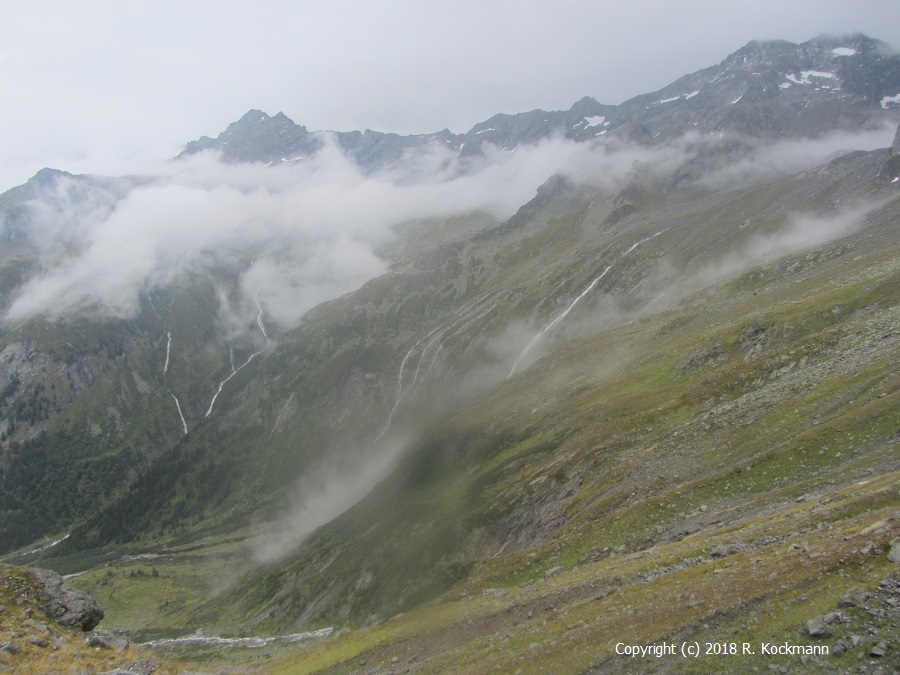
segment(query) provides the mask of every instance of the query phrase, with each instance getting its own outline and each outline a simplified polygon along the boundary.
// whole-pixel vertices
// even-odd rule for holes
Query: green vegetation
[[[834,207],[851,177],[870,170],[874,155],[861,154],[798,178],[692,199],[660,189],[612,217],[617,200],[591,187],[560,187],[500,226],[487,217],[409,224],[394,247],[395,269],[353,293],[318,307],[258,360],[231,379],[207,417],[211,395],[232,364],[216,330],[214,285],[199,274],[171,292],[165,314],[147,304],[136,321],[53,332],[47,344],[27,351],[17,337],[5,336],[15,364],[0,395],[0,412],[8,422],[0,470],[0,546],[17,547],[51,532],[72,533],[66,542],[22,558],[81,575],[72,580],[107,606],[106,626],[140,640],[203,631],[225,635],[276,635],[334,626],[334,637],[253,657],[197,652],[198,658],[297,672],[383,667],[446,671],[710,671],[713,661],[625,662],[614,655],[615,642],[809,642],[805,621],[830,611],[854,584],[873,591],[893,570],[885,554],[897,535],[900,285],[899,198],[871,181],[856,188],[861,193],[883,190],[862,228],[809,250],[774,249],[759,259],[741,255],[790,226],[790,214]],[[342,512],[328,500],[396,446],[403,450],[389,472],[371,471],[369,494]],[[320,510],[334,517],[274,560],[261,562],[256,553],[268,542],[289,541]],[[739,672],[792,662],[741,655],[714,666]],[[539,331],[569,312],[532,350],[510,378],[510,366]],[[160,368],[169,330],[179,338],[165,379]],[[886,618],[873,627],[880,639],[897,642],[896,624]],[[185,437],[171,397],[178,393],[190,431]],[[220,268],[217,280],[234,288],[236,271]],[[848,631],[869,620],[853,609]],[[840,672],[844,663],[833,658],[821,666]],[[53,392],[71,392],[57,411]],[[41,376],[25,367],[44,358]],[[595,291],[572,303],[596,279]]]

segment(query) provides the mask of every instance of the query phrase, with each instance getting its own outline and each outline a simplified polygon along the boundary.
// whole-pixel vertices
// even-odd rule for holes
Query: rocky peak
[[[27,182],[38,187],[50,187],[56,185],[61,178],[66,177],[72,177],[72,173],[52,168],[46,167],[41,169],[32,177]]]
[[[271,163],[292,159],[313,153],[321,147],[322,141],[315,135],[310,133],[305,126],[296,124],[281,111],[272,117],[260,110],[251,109],[237,121],[232,123],[214,139],[204,136],[196,141],[189,142],[179,157],[187,156],[206,150],[215,150],[221,152],[222,159],[227,162],[258,162]]]
[[[620,136],[644,144],[657,144],[691,131],[702,133],[729,132],[772,140],[822,134],[837,130],[853,131],[881,124],[885,112],[900,108],[900,55],[892,54],[885,44],[861,34],[821,36],[800,44],[782,40],[749,42],[718,64],[684,76],[659,90],[638,96],[619,105],[605,105],[588,96],[577,101],[569,110],[555,111],[534,110],[516,114],[498,114],[472,127],[466,134],[458,135],[445,130],[433,134],[406,136],[372,130],[333,133],[341,148],[367,172],[400,159],[409,148],[435,142],[463,156],[480,154],[488,144],[509,150],[556,135],[578,141],[592,141],[600,137]],[[310,132],[280,112],[273,117],[254,108],[214,139],[204,137],[188,144],[182,155],[212,149],[220,151],[225,161],[277,163],[313,154],[324,144],[324,132]]]

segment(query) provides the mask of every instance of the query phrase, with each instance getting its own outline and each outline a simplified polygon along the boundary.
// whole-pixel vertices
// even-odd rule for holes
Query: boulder
[[[882,641],[874,645],[870,650],[869,655],[875,657],[883,657],[887,655],[889,647],[888,643]]]
[[[888,557],[890,561],[896,564],[900,564],[900,538],[896,538],[891,541],[890,546],[890,550],[888,554]]]
[[[843,607],[863,607],[868,599],[869,595],[866,591],[858,588],[853,588],[843,595],[838,602],[838,606]]]
[[[842,622],[845,618],[843,614],[838,612],[834,612],[817,617],[812,619],[807,622],[807,630],[810,636],[817,637],[827,637],[833,635],[834,630],[830,627],[834,624]]]
[[[546,570],[544,574],[545,578],[549,578],[564,571],[562,566],[556,566],[547,570]]]
[[[64,626],[71,628],[77,628],[86,632],[91,630],[97,626],[104,616],[103,610],[90,595],[69,587],[60,575],[52,571],[34,568],[28,570],[41,585],[42,604],[47,614]]]
[[[90,636],[85,643],[90,647],[95,647],[103,649],[112,649],[121,652],[129,647],[130,643],[127,639],[119,637],[105,631],[98,631]]]

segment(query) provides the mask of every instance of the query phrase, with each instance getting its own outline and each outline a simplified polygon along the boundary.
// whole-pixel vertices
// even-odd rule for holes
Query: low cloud
[[[855,150],[869,151],[890,146],[896,128],[895,124],[886,124],[878,128],[857,132],[836,132],[819,138],[786,140],[768,144],[748,140],[752,149],[745,157],[711,172],[700,179],[699,185],[709,189],[726,189],[802,171],[817,165],[835,156]]]
[[[306,538],[318,528],[342,514],[368,495],[377,484],[387,477],[401,456],[404,445],[396,435],[366,454],[343,452],[332,452],[328,460],[307,472],[300,478],[290,498],[290,504],[280,519],[264,528],[264,533],[249,542],[254,561],[260,563],[276,561],[295,550]]]
[[[222,164],[214,155],[204,154],[164,166],[157,175],[139,180],[128,190],[112,191],[76,177],[61,176],[53,190],[31,204],[31,239],[43,249],[42,272],[21,287],[6,315],[7,321],[19,321],[38,315],[56,319],[79,315],[133,316],[139,308],[139,296],[149,289],[168,286],[181,272],[202,270],[204,265],[238,265],[242,294],[258,300],[270,318],[285,329],[295,324],[303,313],[322,301],[347,292],[387,270],[387,264],[373,252],[393,236],[393,225],[419,218],[448,216],[482,209],[504,219],[529,198],[543,181],[588,149],[555,140],[509,152],[491,148],[484,157],[463,163],[444,148],[432,147],[381,173],[366,176],[331,143],[312,159],[275,166]]]
[[[54,319],[88,315],[134,316],[141,294],[169,285],[182,274],[224,264],[237,278],[236,287],[223,290],[220,297],[232,299],[220,305],[223,325],[247,323],[247,311],[261,305],[269,323],[282,330],[290,328],[313,306],[352,290],[387,270],[388,264],[374,252],[393,236],[393,225],[421,218],[445,217],[480,210],[505,219],[534,195],[536,188],[554,173],[613,192],[631,176],[637,163],[652,174],[667,175],[698,154],[733,140],[712,135],[689,134],[661,148],[646,148],[606,139],[591,144],[552,139],[508,151],[488,145],[483,156],[461,159],[437,144],[407,154],[400,162],[367,176],[331,142],[312,158],[276,166],[223,164],[215,154],[201,154],[160,167],[154,175],[136,179],[87,180],[62,175],[53,189],[31,204],[31,240],[42,250],[41,272],[20,287],[5,316],[10,323],[41,315]],[[811,166],[838,148],[870,148],[889,144],[890,129],[856,135],[841,134],[818,140],[789,142],[755,148],[748,156],[699,182],[710,189]],[[227,315],[229,307],[236,313],[233,321]]]

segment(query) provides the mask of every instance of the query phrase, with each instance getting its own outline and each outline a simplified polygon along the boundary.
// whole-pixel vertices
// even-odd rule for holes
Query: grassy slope
[[[567,345],[513,382],[455,416],[441,434],[470,447],[457,466],[447,460],[448,448],[437,442],[420,450],[443,453],[423,460],[423,467],[441,461],[439,476],[417,474],[414,490],[374,494],[362,508],[389,518],[408,540],[445,517],[461,524],[473,553],[474,571],[437,602],[376,627],[353,632],[286,662],[285,673],[343,663],[336,670],[350,670],[359,662],[389,665],[394,657],[414,669],[543,670],[553,663],[563,673],[594,666],[616,672],[609,647],[619,640],[645,644],[671,635],[703,640],[811,642],[801,629],[812,616],[836,609],[837,598],[854,584],[872,588],[892,569],[883,552],[900,528],[896,518],[898,474],[897,433],[900,426],[897,361],[900,279],[895,225],[899,213],[896,201],[871,218],[871,229],[810,254],[800,254],[751,271],[734,281],[689,297],[678,307]],[[352,512],[314,544],[350,557],[342,573],[378,565],[354,558]],[[300,574],[305,584],[321,588],[326,579],[295,563],[279,576],[278,598],[290,598],[291,574]],[[723,560],[708,557],[721,544],[736,544],[739,552]],[[728,662],[738,669],[768,664],[749,657]],[[878,639],[897,639],[896,630],[883,623]],[[440,539],[419,535],[422,552]],[[565,571],[544,581],[545,571],[558,565]],[[706,672],[722,665],[697,661],[696,668]],[[406,501],[384,516],[390,498]],[[859,553],[870,540],[881,553]],[[861,631],[862,617],[842,632]],[[665,667],[692,668],[691,662],[666,663]],[[830,660],[828,666],[841,671],[843,662]],[[855,535],[875,524],[864,538]],[[351,531],[339,542],[342,526]],[[403,539],[390,540],[403,551]]]
[[[0,670],[22,673],[38,673],[103,672],[126,667],[139,660],[155,660],[160,674],[184,672],[188,666],[152,653],[148,650],[130,646],[121,650],[88,647],[85,643],[85,635],[80,631],[65,628],[46,615],[39,600],[38,585],[30,574],[24,568],[0,564],[0,643],[12,643],[19,648],[18,653],[0,650]]]
[[[642,643],[673,635],[703,639],[798,639],[804,620],[827,610],[852,583],[873,586],[888,570],[883,556],[861,556],[855,533],[884,520],[866,539],[883,549],[897,531],[890,505],[896,504],[898,420],[896,199],[873,215],[862,232],[831,245],[752,268],[731,280],[679,286],[666,303],[597,324],[590,318],[654,298],[672,281],[762,231],[783,225],[786,209],[818,206],[843,194],[841,175],[826,189],[809,178],[716,198],[700,207],[650,204],[609,230],[598,213],[575,209],[514,236],[508,247],[493,240],[473,253],[457,247],[456,260],[464,270],[475,259],[488,261],[484,282],[461,295],[496,294],[496,310],[480,314],[448,338],[449,364],[479,363],[471,346],[515,316],[531,311],[538,326],[562,308],[542,301],[549,287],[561,298],[570,297],[637,238],[667,227],[670,231],[617,267],[595,303],[580,307],[554,352],[429,429],[396,472],[363,502],[314,535],[288,563],[258,570],[208,603],[209,582],[248,553],[218,533],[196,547],[156,548],[157,560],[122,558],[111,567],[78,578],[108,604],[107,627],[181,632],[198,625],[246,633],[283,632],[335,624],[355,630],[285,660],[285,672],[317,668],[354,669],[360,662],[436,670],[540,667],[619,669],[606,646],[620,639]],[[380,279],[357,295],[377,315]],[[738,552],[722,560],[708,558],[719,544],[738,544]],[[154,565],[161,576],[131,578],[130,571]],[[270,360],[288,373],[289,354]],[[411,331],[420,310],[410,307],[406,320]],[[279,351],[304,344],[296,334]],[[335,303],[352,318],[353,302]],[[434,269],[450,274],[452,258]],[[398,360],[407,344],[390,347]],[[547,569],[563,568],[546,580]]]

